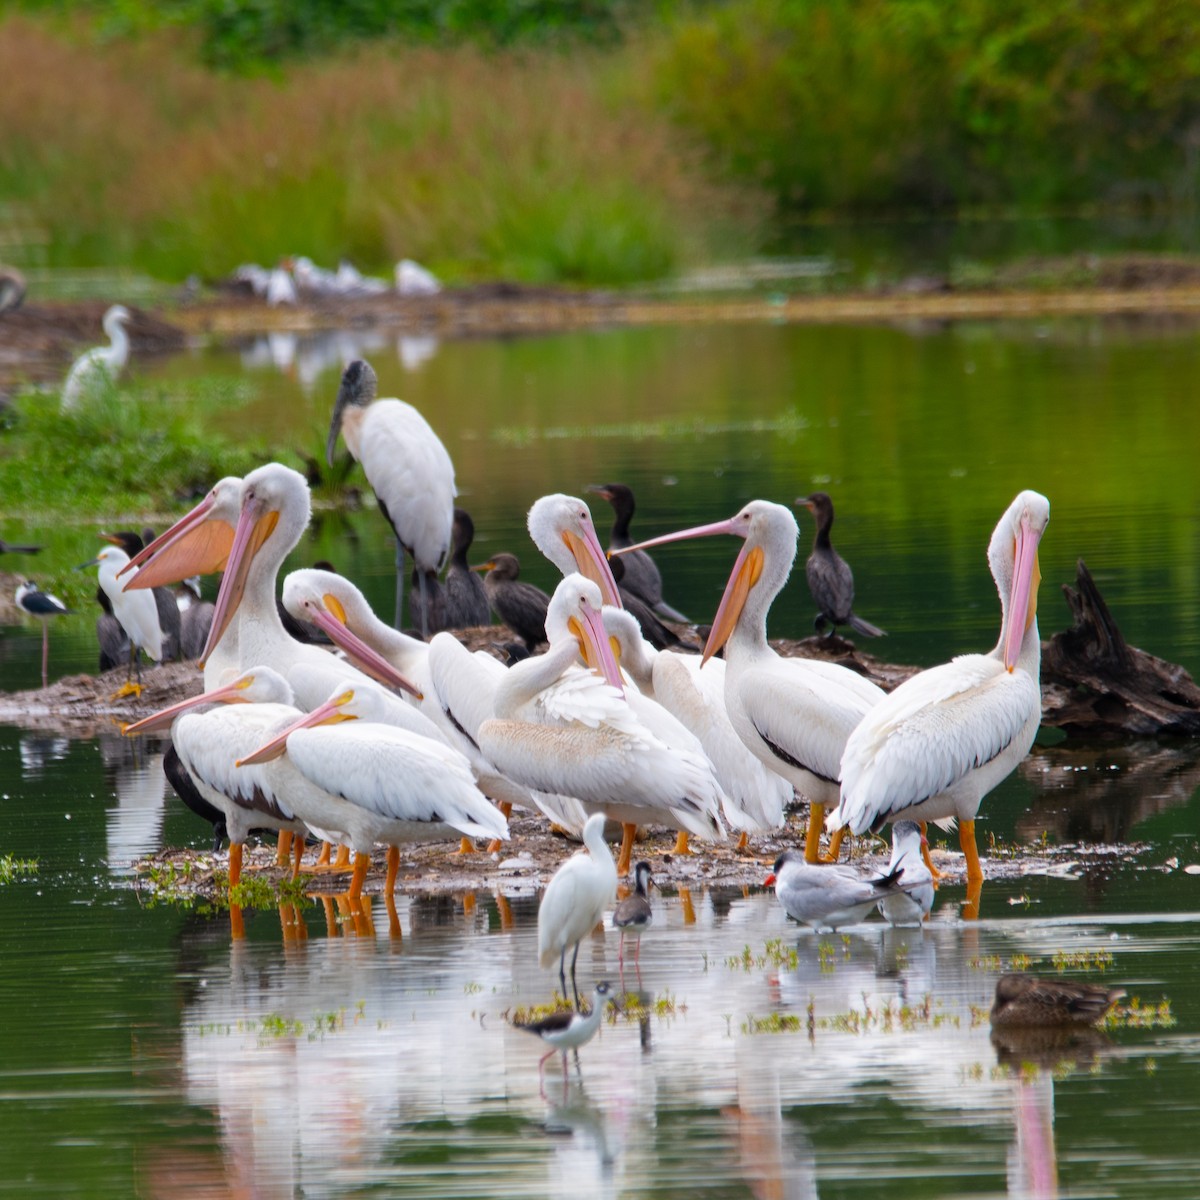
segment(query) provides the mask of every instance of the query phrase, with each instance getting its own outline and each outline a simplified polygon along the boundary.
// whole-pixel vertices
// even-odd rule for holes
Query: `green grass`
[[[266,78],[227,75],[201,66],[187,37],[167,30],[97,43],[93,27],[10,15],[0,25],[0,193],[42,232],[32,266],[129,267],[163,279],[225,275],[242,261],[270,262],[299,253],[329,266],[346,256],[368,272],[388,274],[402,256],[420,260],[450,282],[482,278],[615,285],[660,278],[687,264],[743,251],[753,244],[757,221],[745,188],[712,182],[692,146],[652,101],[644,77],[649,57],[638,45],[586,44],[536,54],[463,44],[434,46],[393,40],[350,48],[319,61],[294,63]]]
[[[246,387],[209,380],[200,380],[186,396],[151,385],[110,386],[93,395],[72,411],[62,412],[58,394],[30,391],[19,394],[0,420],[0,506],[8,516],[60,514],[75,519],[81,511],[96,519],[123,513],[160,511],[191,495],[201,494],[221,475],[244,473],[273,455],[268,446],[223,436],[221,415],[242,406],[248,398]]]

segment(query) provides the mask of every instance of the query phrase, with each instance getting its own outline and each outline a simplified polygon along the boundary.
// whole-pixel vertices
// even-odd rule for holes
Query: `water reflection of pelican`
[[[40,778],[49,764],[65,759],[70,749],[71,742],[66,736],[41,733],[23,733],[19,740],[19,750],[23,776],[28,779]]]
[[[139,858],[157,851],[161,846],[167,788],[163,769],[164,753],[147,753],[143,745],[113,732],[102,731],[98,736],[105,776],[117,805],[106,810],[106,860],[110,869],[125,870]]]
[[[756,1200],[818,1200],[816,1149],[802,1123],[794,1117],[784,1121],[780,1083],[781,1062],[777,1055],[764,1060],[740,1052],[737,1063],[737,1104],[723,1109],[723,1114],[732,1124],[737,1145],[741,1174]]]

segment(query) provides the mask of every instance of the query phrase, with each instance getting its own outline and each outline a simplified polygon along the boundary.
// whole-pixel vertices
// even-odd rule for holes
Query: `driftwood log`
[[[1076,586],[1063,585],[1063,592],[1074,617],[1073,627],[1044,642],[1042,660],[1043,724],[1060,727],[1073,736],[1152,735],[1193,735],[1200,732],[1200,690],[1184,668],[1128,645],[1082,559],[1078,560]]]

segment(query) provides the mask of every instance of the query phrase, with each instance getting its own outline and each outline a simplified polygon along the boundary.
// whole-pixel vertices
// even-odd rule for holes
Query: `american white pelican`
[[[604,627],[617,645],[619,666],[629,674],[641,694],[660,703],[699,740],[715,771],[723,793],[722,807],[727,822],[740,833],[739,849],[745,849],[749,833],[772,831],[783,826],[786,806],[794,796],[793,786],[787,779],[761,762],[742,741],[727,714],[725,698],[726,661],[716,656],[702,665],[700,655],[655,650],[643,637],[632,615],[607,606],[603,611]]]
[[[369,681],[364,685],[344,686],[310,712],[301,716],[238,761],[244,766],[268,762],[285,754],[295,770],[317,790],[294,794],[296,810],[312,827],[339,832],[356,854],[350,897],[353,902],[360,897],[374,843],[388,845],[387,897],[392,897],[399,865],[399,846],[411,843],[450,840],[463,836],[508,839],[505,818],[478,790],[465,759],[449,746],[385,723],[384,692]]]
[[[18,587],[15,594],[15,603],[25,612],[40,619],[43,626],[42,665],[42,688],[48,687],[48,622],[51,617],[73,612],[63,602],[53,595],[42,592],[34,581],[24,581]]]
[[[295,283],[291,274],[283,265],[270,270],[267,278],[265,296],[267,304],[273,307],[281,305],[295,306],[298,300]]]
[[[441,291],[441,284],[433,273],[413,260],[405,258],[397,261],[394,270],[395,291],[401,295],[433,295]]]
[[[180,582],[193,576],[221,572],[226,565],[240,511],[242,484],[241,477],[228,476],[218,481],[196,506],[131,558],[131,562],[116,575],[124,582],[132,569],[137,568],[135,588],[166,586]],[[237,636],[237,624],[233,624],[209,651],[204,663],[205,687],[215,688],[230,671],[236,673],[241,670]],[[213,623],[209,612],[204,640],[187,657],[201,658]]]
[[[221,664],[242,670],[254,665],[271,666],[287,679],[299,708],[308,710],[323,702],[335,686],[365,681],[364,673],[318,646],[298,642],[285,632],[275,599],[276,578],[282,562],[299,541],[308,523],[311,509],[308,485],[301,474],[275,462],[253,470],[239,483],[236,525],[231,534],[228,524],[228,488],[223,485],[147,549],[147,559],[128,587],[142,587],[147,576],[159,582],[210,570],[214,562],[222,562],[225,568],[202,661],[208,682],[210,657],[218,654]],[[414,693],[417,689],[387,661],[363,647],[357,663],[380,683]],[[391,722],[428,737],[440,737],[426,716],[397,698],[390,704]],[[236,630],[232,656],[224,646],[226,633]],[[158,571],[160,555],[168,562]]]
[[[581,1006],[576,980],[576,964],[580,942],[598,925],[606,909],[616,900],[617,870],[604,837],[605,815],[598,813],[590,816],[583,829],[584,848],[570,857],[558,868],[545,890],[538,910],[538,943],[539,965],[544,968],[552,965],[555,958],[559,959],[562,994],[567,997],[565,958],[567,950],[572,949],[571,976],[577,1010]]]
[[[534,1035],[551,1048],[539,1061],[539,1085],[544,1095],[544,1070],[546,1061],[556,1052],[562,1052],[564,1079],[567,1075],[567,1062],[566,1053],[567,1049],[577,1049],[592,1039],[598,1030],[604,1013],[611,1000],[609,983],[602,981],[595,986],[590,1013],[585,1015],[580,1012],[558,1011],[536,1021],[525,1024],[515,1024],[517,1028]]]
[[[636,825],[649,822],[684,829],[708,840],[721,840],[720,792],[707,757],[664,744],[636,715],[621,693],[619,674],[600,615],[600,588],[578,574],[571,574],[557,588],[546,619],[550,645],[546,653],[511,666],[494,694],[495,717],[481,724],[478,741],[483,754],[504,774],[535,790],[574,797],[592,812],[603,811],[626,826],[618,870],[628,872]],[[586,663],[595,665],[603,677],[575,666],[581,650]]]
[[[565,575],[578,572],[600,587],[603,604],[621,608],[622,600],[606,555],[599,542],[588,506],[581,499],[560,493],[543,496],[532,505],[527,516],[528,531],[537,548]]]
[[[785,585],[795,557],[799,526],[787,507],[755,499],[731,519],[649,540],[643,546],[706,535],[731,534],[745,538],[717,611],[703,655],[704,663],[724,646],[726,663],[725,696],[727,714],[741,740],[761,762],[788,780],[811,804],[805,855],[809,862],[817,861],[824,809],[837,802],[840,759],[851,731],[885,693],[853,670],[823,661],[779,656],[767,643],[766,620],[770,605]]]
[[[360,464],[376,496],[380,508],[396,535],[396,627],[401,626],[405,580],[405,553],[412,556],[417,572],[440,571],[450,550],[456,489],[453,464],[444,445],[417,408],[397,399],[377,399],[377,377],[366,361],[357,359],[345,368],[333,410],[326,448],[327,460],[332,467],[339,432],[351,453]]]
[[[999,640],[991,653],[963,655],[907,679],[870,712],[848,740],[841,764],[841,802],[830,818],[858,833],[901,819],[943,821],[957,818],[968,878],[966,917],[977,916],[982,880],[973,822],[983,797],[1012,772],[1029,751],[1041,720],[1040,641],[1035,614],[1039,581],[1038,546],[1049,519],[1049,502],[1042,494],[1028,490],[1020,493],[1001,517],[989,541],[988,560],[1000,597],[1002,614]]]
[[[81,565],[80,569],[97,565],[100,585],[112,605],[112,612],[129,639],[129,668],[125,684],[115,695],[141,695],[140,655],[143,650],[157,663],[163,660],[163,640],[155,597],[148,591],[127,592],[117,578],[117,574],[130,563],[130,556],[118,546],[110,545],[103,548],[95,558]],[[137,678],[135,683],[132,678],[135,670]]]
[[[664,601],[661,573],[651,556],[646,551],[635,551],[623,556],[624,576],[618,582],[623,589],[636,595],[652,608],[659,616],[672,621],[687,623],[687,618]],[[609,552],[631,547],[635,544],[630,534],[630,525],[636,506],[633,491],[626,485],[618,482],[599,485],[590,485],[587,490],[599,495],[610,503],[614,511],[614,521],[609,539]]]
[[[481,754],[476,740],[478,725],[491,714],[491,698],[505,668],[488,654],[468,652],[450,633],[440,633],[428,644],[392,628],[375,615],[361,591],[344,577],[328,571],[307,568],[291,572],[283,582],[283,604],[293,617],[314,624],[354,659],[375,651],[416,685],[421,694],[420,708],[449,744],[467,757],[481,790],[499,804],[506,815],[513,803],[532,808],[533,802],[528,790],[501,776]]]
[[[635,887],[633,892],[619,902],[614,910],[612,920],[613,926],[620,931],[618,956],[621,986],[624,991],[623,960],[623,950],[626,937],[631,937],[634,943],[634,960],[639,986],[641,985],[640,964],[640,937],[652,925],[653,913],[649,900],[648,892],[653,883],[650,864],[643,860],[634,865]]]
[[[831,498],[825,492],[815,492],[794,502],[804,506],[813,514],[816,525],[813,547],[806,561],[806,577],[809,589],[819,609],[813,625],[819,634],[828,622],[831,635],[838,625],[847,625],[861,635],[871,637],[885,636],[887,632],[857,616],[852,610],[854,595],[854,583],[851,568],[831,545],[830,532],[835,516]]]
[[[114,382],[127,362],[129,353],[129,340],[124,327],[131,317],[128,309],[119,304],[110,307],[104,315],[102,323],[103,330],[110,340],[110,346],[90,348],[75,360],[65,380],[61,396],[61,406],[64,410],[75,407],[81,400]]]
[[[764,886],[775,885],[777,899],[790,917],[819,931],[834,931],[843,926],[859,922],[886,897],[914,885],[905,884],[898,871],[875,877],[865,875],[851,865],[838,863],[823,865],[811,863],[799,852],[788,851],[778,857],[771,873],[764,881]]]
[[[892,926],[919,926],[931,911],[935,892],[932,874],[922,858],[923,836],[918,822],[904,820],[896,822],[892,828],[892,853],[886,874],[897,873],[906,885],[913,885],[906,890],[891,894],[879,903],[879,911]]]
[[[289,685],[277,672],[261,667],[244,672],[228,682],[123,727],[127,737],[170,727],[171,739],[183,767],[203,799],[223,816],[230,843],[229,882],[231,892],[240,881],[244,843],[252,829],[267,828],[304,834],[308,831],[292,804],[296,779],[272,767],[238,770],[234,760],[257,749],[264,741],[298,717]],[[211,705],[205,712],[193,711]]]
[[[473,569],[485,573],[483,582],[489,606],[506,626],[521,639],[531,653],[546,640],[546,615],[550,600],[549,595],[534,585],[519,579],[520,564],[516,556],[509,553],[498,553]]]
[[[1002,974],[997,981],[993,1006],[988,1016],[992,1026],[1001,1028],[1050,1029],[1082,1028],[1098,1024],[1113,1005],[1127,994],[1124,989],[1055,978],[1039,978],[1020,971]]]

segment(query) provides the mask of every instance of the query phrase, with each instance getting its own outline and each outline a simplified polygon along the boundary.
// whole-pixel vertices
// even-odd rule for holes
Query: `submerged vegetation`
[[[2,854],[0,858],[0,885],[4,885],[12,882],[19,877],[36,874],[38,867],[37,860],[20,859],[10,854]]]
[[[29,1],[0,21],[0,186],[12,222],[29,228],[34,265],[130,267],[166,279],[223,275],[241,261],[271,262],[293,253],[382,273],[402,256],[420,259],[450,281],[487,278],[603,284],[642,282],[774,244],[789,221],[886,215],[1194,209],[1200,157],[1200,29],[1193,4],[971,0],[951,6],[919,0],[658,0],[413,0],[409,1],[174,0],[161,6],[117,0],[47,5]]]

